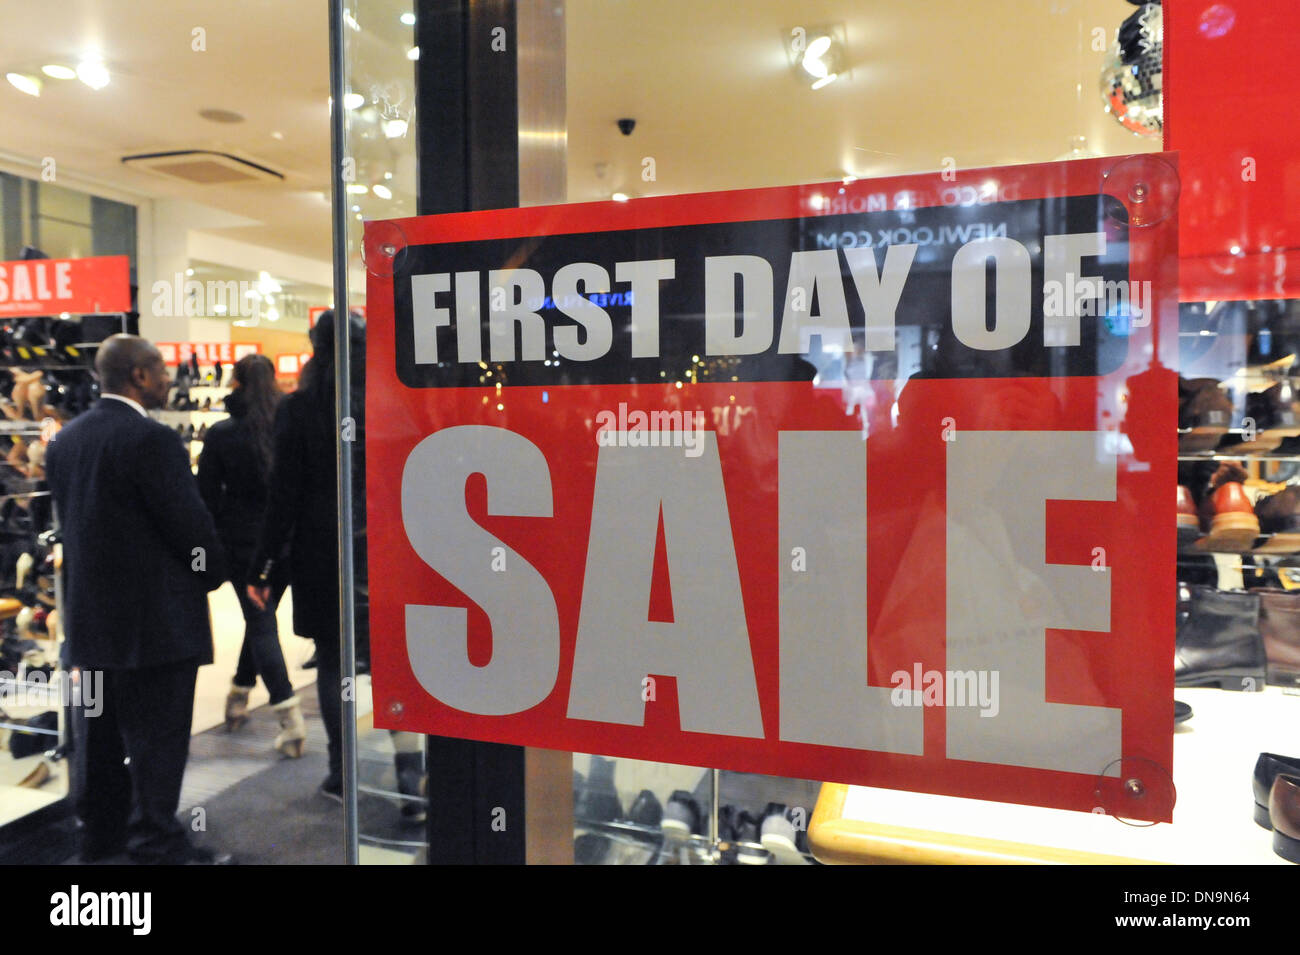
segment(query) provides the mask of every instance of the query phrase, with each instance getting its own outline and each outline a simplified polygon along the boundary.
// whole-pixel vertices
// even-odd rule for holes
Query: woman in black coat
[[[320,789],[326,796],[341,800],[342,777],[339,603],[338,523],[334,348],[335,318],[332,310],[324,312],[312,331],[313,357],[304,370],[297,390],[286,398],[277,414],[273,478],[250,598],[263,601],[274,594],[270,584],[279,563],[273,556],[289,545],[290,580],[294,591],[294,631],[317,642],[318,696],[329,743],[329,774]],[[354,431],[352,438],[352,514],[354,566],[354,618],[358,672],[369,658],[369,603],[365,497],[365,331],[360,319],[353,315],[348,322],[352,362],[348,375]],[[403,821],[417,824],[425,819],[424,764],[421,738],[414,733],[393,732],[394,761]]]
[[[295,632],[316,642],[317,691],[329,746],[329,775],[321,789],[335,798],[341,793],[341,693],[338,571],[338,525],[334,363],[334,314],[327,310],[312,330],[313,357],[304,368],[298,389],[286,397],[276,414],[274,438],[274,461],[270,491],[249,596],[256,601],[274,597],[273,581],[284,562],[277,556],[288,550],[289,578],[294,591],[293,616]],[[368,649],[368,592],[365,535],[364,370],[364,326],[354,317],[350,322],[352,356],[351,381],[352,412],[357,425],[353,449],[353,501],[355,604],[358,657]]]
[[[287,586],[287,574],[279,574],[261,608],[248,596],[249,571],[257,547],[267,499],[272,457],[272,431],[278,406],[283,402],[271,361],[262,355],[248,355],[235,364],[231,392],[225,401],[230,417],[209,429],[200,458],[198,478],[201,494],[213,516],[232,569],[231,577],[245,620],[245,635],[237,668],[227,700],[226,717],[228,731],[236,729],[246,721],[248,696],[260,673],[283,730],[275,741],[275,748],[289,757],[300,757],[306,736],[299,699],[294,695],[279,642],[275,610]]]

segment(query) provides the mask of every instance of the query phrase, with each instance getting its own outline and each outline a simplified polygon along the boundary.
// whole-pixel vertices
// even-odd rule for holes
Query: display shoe
[[[1209,534],[1198,542],[1198,548],[1210,551],[1245,551],[1251,548],[1260,532],[1260,524],[1250,500],[1242,484],[1236,481],[1228,481],[1217,488],[1211,497],[1212,515]]]
[[[1268,539],[1255,549],[1257,553],[1291,553],[1300,552],[1300,485],[1291,485],[1277,493],[1261,499],[1255,506],[1261,533],[1269,535]]]
[[[760,828],[760,842],[765,849],[771,853],[777,864],[798,865],[808,864],[798,847],[798,833],[792,821],[796,816],[783,805],[776,803],[768,803]],[[803,810],[801,817],[806,820],[807,813]]]
[[[1190,489],[1183,485],[1178,485],[1177,492],[1177,524],[1178,542],[1181,547],[1193,542],[1201,536],[1200,519],[1198,511]]]
[[[274,748],[288,758],[298,758],[302,756],[305,746],[306,730],[299,697],[295,696],[272,706],[278,718],[281,729],[274,742]]]
[[[427,783],[424,770],[424,755],[420,752],[396,752],[394,758],[398,792],[404,796],[401,807],[401,814],[403,821],[414,824],[424,822],[426,818],[426,799]]]
[[[1189,616],[1178,629],[1176,636],[1175,663],[1175,686],[1217,686],[1224,689],[1262,691],[1265,685],[1266,659],[1259,627],[1259,597],[1257,593],[1222,591],[1209,587],[1193,587]]]
[[[1270,812],[1270,793],[1275,780],[1280,775],[1300,775],[1300,757],[1289,757],[1271,753],[1259,753],[1252,777],[1252,789],[1254,801],[1254,821],[1266,829],[1273,829]]]
[[[1264,589],[1259,591],[1261,603],[1260,628],[1263,637],[1267,666],[1267,681],[1272,684],[1287,686],[1300,686],[1300,591]]]
[[[577,819],[588,822],[612,822],[623,817],[622,808],[613,780],[616,765],[614,761],[597,756],[592,756],[587,780],[582,788],[575,796],[574,812]]]
[[[684,790],[674,790],[664,808],[663,818],[660,825],[665,837],[681,841],[688,839],[690,835],[701,833],[701,814],[698,806],[691,794]]]
[[[1285,379],[1274,384],[1265,391],[1248,396],[1247,414],[1255,418],[1257,432],[1262,436],[1291,437],[1300,436],[1300,407],[1297,403],[1295,392],[1289,380]]]
[[[242,687],[232,682],[226,701],[225,714],[226,732],[234,732],[243,726],[247,721],[248,698],[252,687]]]
[[[1193,715],[1193,711],[1191,706],[1185,703],[1179,701],[1175,701],[1174,706],[1174,720],[1175,724],[1181,723],[1190,719]]]
[[[765,849],[761,841],[761,821],[746,810],[741,812],[736,818],[734,826],[735,832],[736,852],[735,863],[745,865],[767,865],[772,857],[769,851]]]
[[[1206,378],[1187,380],[1179,378],[1180,407],[1179,412],[1179,451],[1186,453],[1210,450],[1216,446],[1228,431],[1233,412],[1232,400],[1219,388],[1219,383],[1213,379]]]
[[[1275,853],[1290,862],[1300,864],[1300,776],[1279,775],[1274,780],[1269,797],[1269,811],[1273,826],[1273,848]]]
[[[16,784],[20,788],[36,789],[45,784],[53,776],[48,762],[42,759],[32,771]]]
[[[643,789],[636,798],[629,808],[628,815],[629,820],[638,825],[650,828],[659,828],[663,818],[663,807],[653,792],[648,789]]]

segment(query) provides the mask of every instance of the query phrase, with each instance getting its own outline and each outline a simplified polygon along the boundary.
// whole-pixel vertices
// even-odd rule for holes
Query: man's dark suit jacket
[[[117,399],[104,398],[63,428],[47,447],[46,470],[62,529],[66,588],[63,624],[70,665],[98,669],[136,669],[193,659],[197,665],[213,662],[207,592],[218,587],[226,577],[224,553],[190,468],[188,456],[177,434]]]

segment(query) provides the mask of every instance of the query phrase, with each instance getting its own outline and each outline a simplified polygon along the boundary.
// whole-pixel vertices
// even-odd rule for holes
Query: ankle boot
[[[424,773],[423,754],[419,752],[406,753],[396,752],[394,758],[399,793],[408,798],[402,800],[401,813],[404,821],[415,823],[422,822],[426,819],[425,796],[427,784]]]
[[[226,702],[225,717],[227,731],[232,732],[240,728],[247,720],[247,706],[251,687],[242,687],[236,684],[232,683]]]
[[[274,748],[288,758],[300,758],[304,750],[306,730],[299,697],[295,695],[280,703],[273,705],[272,709],[276,711],[281,729],[274,742]]]

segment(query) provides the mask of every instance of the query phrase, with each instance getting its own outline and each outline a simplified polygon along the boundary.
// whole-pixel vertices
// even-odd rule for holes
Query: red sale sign
[[[834,184],[418,218],[368,224],[367,483],[375,724],[450,736],[1161,819],[1171,814],[1173,616],[1168,575],[1176,542],[1168,516],[1175,466],[1177,185],[1174,157],[1145,156]]]
[[[41,259],[0,262],[0,316],[38,316],[64,313],[89,314],[128,312],[131,308],[128,258],[124,255],[76,259]]]

